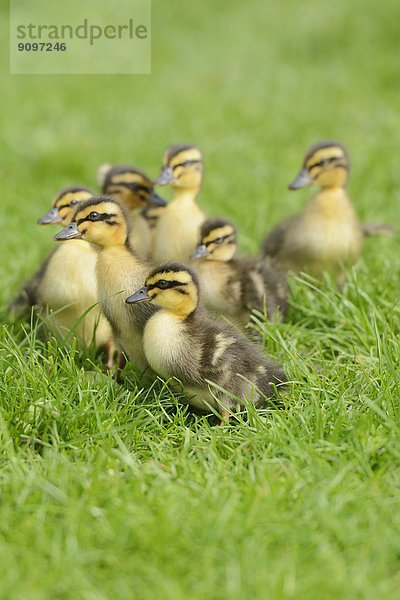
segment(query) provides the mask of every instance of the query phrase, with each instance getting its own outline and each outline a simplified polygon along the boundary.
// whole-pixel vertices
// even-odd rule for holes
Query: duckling
[[[330,270],[338,282],[343,278],[342,267],[355,262],[361,252],[363,243],[363,231],[355,210],[347,194],[346,187],[349,171],[349,162],[347,150],[342,144],[332,141],[320,141],[307,150],[301,171],[289,186],[289,190],[296,190],[316,183],[321,186],[302,212],[291,217],[273,229],[262,244],[261,257],[269,257],[284,270],[305,271],[316,277],[320,277],[325,270]]]
[[[94,336],[96,347],[106,347],[108,360],[107,365],[111,369],[114,350],[111,327],[106,318],[101,314],[99,306],[94,306],[98,302],[96,290],[95,267],[97,256],[95,248],[86,242],[77,240],[74,244],[59,246],[49,256],[35,275],[29,280],[16,300],[12,303],[11,308],[17,310],[28,307],[35,307],[36,311],[45,310],[50,321],[63,336],[73,329],[79,341],[90,344]],[[38,219],[38,224],[45,225],[54,223],[69,224],[77,206],[85,200],[93,196],[93,192],[84,186],[70,186],[60,190],[54,198],[52,207],[45,215]],[[93,307],[79,323],[82,316],[92,305]]]
[[[274,385],[287,381],[283,369],[266,358],[261,351],[231,326],[218,321],[199,305],[200,288],[198,278],[192,269],[180,263],[166,263],[152,270],[145,280],[145,285],[125,300],[129,304],[152,302],[162,308],[147,321],[143,336],[144,350],[149,364],[155,372],[165,378],[176,378],[180,380],[188,397],[188,402],[206,411],[209,404],[219,412],[223,421],[228,421],[231,412],[246,399],[256,405],[263,403],[264,396],[271,397],[274,393]]]
[[[155,229],[157,220],[167,203],[164,199],[154,192],[152,180],[144,172],[135,167],[105,164],[98,169],[98,181],[104,195],[108,195],[114,198],[131,210],[141,209],[140,213],[132,215],[132,246],[145,257],[150,256],[153,248]]]
[[[37,220],[38,225],[59,224],[65,225],[69,224],[78,204],[83,201],[93,196],[94,192],[85,186],[68,186],[61,189],[55,196],[53,200],[52,205],[48,212]]]
[[[203,175],[203,160],[201,152],[197,147],[190,145],[175,145],[170,146],[164,154],[162,170],[158,178],[154,181],[154,185],[171,185],[173,192],[173,197],[164,210],[158,220],[155,236],[153,259],[157,264],[166,260],[177,260],[183,262],[187,261],[189,256],[195,250],[200,228],[206,217],[204,213],[198,206],[196,200],[201,186]]]
[[[56,195],[53,200],[52,206],[48,212],[38,219],[37,223],[41,225],[55,224],[62,223],[66,224],[69,222],[68,217],[69,213],[73,214],[75,208],[69,208],[78,204],[79,198],[84,199],[93,194],[89,189],[83,186],[70,186],[61,189]],[[16,298],[12,300],[8,308],[11,313],[20,313],[29,309],[38,304],[37,290],[46,269],[49,260],[54,252],[54,250],[37,272],[24,286]]]
[[[70,224],[55,235],[55,241],[80,239],[97,246],[96,278],[97,282],[97,291],[103,313],[111,324],[117,347],[127,355],[130,360],[136,364],[139,369],[144,370],[147,366],[147,361],[144,353],[142,336],[145,323],[157,310],[154,306],[128,307],[121,293],[131,293],[144,283],[151,264],[140,257],[131,244],[131,221],[129,213],[125,207],[113,198],[104,195],[91,198],[79,205]],[[120,370],[124,364],[119,364]]]
[[[216,218],[205,221],[201,227],[200,238],[200,243],[191,258],[200,259],[196,265],[205,304],[209,309],[236,317],[246,326],[253,310],[264,311],[264,301],[268,319],[272,321],[278,311],[279,321],[285,317],[288,307],[288,287],[285,275],[276,268],[258,259],[242,257],[236,255],[237,246],[236,229],[233,224],[224,219]]]

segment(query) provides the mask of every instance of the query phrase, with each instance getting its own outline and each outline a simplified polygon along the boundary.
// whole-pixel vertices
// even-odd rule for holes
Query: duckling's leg
[[[221,417],[220,426],[223,426],[229,423],[230,416],[231,416],[230,412],[226,409],[222,407],[219,408],[219,413]]]
[[[112,372],[114,368],[114,359],[115,345],[113,340],[109,340],[105,345],[105,347],[107,358],[107,368],[109,372]]]
[[[114,373],[114,377],[117,383],[121,383],[122,381],[121,374],[126,364],[127,360],[125,355],[122,351],[118,353],[117,362],[117,367],[115,372]]]

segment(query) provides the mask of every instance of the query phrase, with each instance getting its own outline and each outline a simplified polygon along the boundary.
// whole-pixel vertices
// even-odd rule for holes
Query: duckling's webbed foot
[[[125,354],[122,352],[118,352],[117,360],[114,366],[113,354],[114,356],[115,347],[113,342],[109,342],[106,346],[107,358],[108,356],[107,364],[107,368],[109,372],[112,377],[118,384],[122,384],[123,380],[121,374],[126,364],[127,360]]]
[[[109,372],[112,373],[114,369],[114,357],[115,347],[114,342],[111,340],[105,344],[105,347],[107,359],[106,365]]]
[[[229,423],[229,422],[231,415],[230,411],[229,411],[225,408],[220,407],[219,410],[220,418],[221,416],[220,426],[223,426]]]

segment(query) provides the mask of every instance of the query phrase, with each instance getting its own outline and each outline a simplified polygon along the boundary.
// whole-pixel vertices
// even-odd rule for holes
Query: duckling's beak
[[[159,176],[154,180],[153,184],[155,185],[159,185],[161,186],[170,184],[174,182],[175,180],[173,169],[170,167],[163,167],[161,172]]]
[[[60,231],[54,236],[54,240],[59,241],[71,239],[80,238],[82,237],[82,233],[78,230],[77,223],[73,221],[70,224]]]
[[[156,206],[165,206],[167,205],[167,201],[153,191],[152,192],[148,200],[148,204],[150,204]]]
[[[309,172],[307,168],[303,168],[299,173],[296,178],[292,181],[288,187],[290,190],[294,190],[302,188],[310,185],[314,183],[314,181],[309,174]]]
[[[59,208],[53,207],[44,215],[38,219],[37,223],[40,225],[45,225],[50,224],[61,223],[62,221],[58,209]]]
[[[132,295],[126,298],[125,302],[129,304],[137,303],[142,302],[148,302],[152,300],[152,299],[148,294],[148,290],[147,286],[144,286]]]
[[[198,246],[196,250],[190,257],[191,259],[198,258],[203,258],[209,256],[210,254],[207,249],[205,244],[202,244]]]

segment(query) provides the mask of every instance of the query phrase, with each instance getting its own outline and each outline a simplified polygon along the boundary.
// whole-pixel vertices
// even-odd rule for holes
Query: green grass
[[[319,288],[310,280],[292,280],[293,302],[286,324],[265,326],[265,346],[283,363],[292,382],[283,397],[284,410],[244,411],[237,423],[220,429],[216,417],[194,414],[162,383],[127,368],[123,387],[106,377],[101,360],[91,349],[65,348],[56,340],[41,341],[33,324],[10,323],[5,310],[8,301],[51,249],[53,230],[34,225],[60,187],[76,182],[95,187],[95,168],[104,161],[138,164],[155,177],[164,148],[171,142],[196,142],[205,153],[206,173],[200,204],[211,214],[226,215],[240,225],[241,249],[254,253],[269,227],[305,204],[311,190],[289,193],[286,186],[298,171],[304,150],[311,143],[327,136],[347,143],[353,164],[349,192],[362,219],[398,223],[400,179],[398,166],[399,120],[398,26],[400,11],[398,0],[319,3],[310,0],[276,3],[210,0],[182,5],[153,1],[153,74],[149,76],[9,76],[3,71],[0,97],[2,194],[0,213],[2,247],[0,303],[2,307],[0,400],[0,597],[9,600],[204,599],[397,599],[400,582],[400,446],[399,442],[400,352],[400,239],[368,239],[361,258],[340,295],[328,280]],[[8,17],[3,7],[3,28]]]

